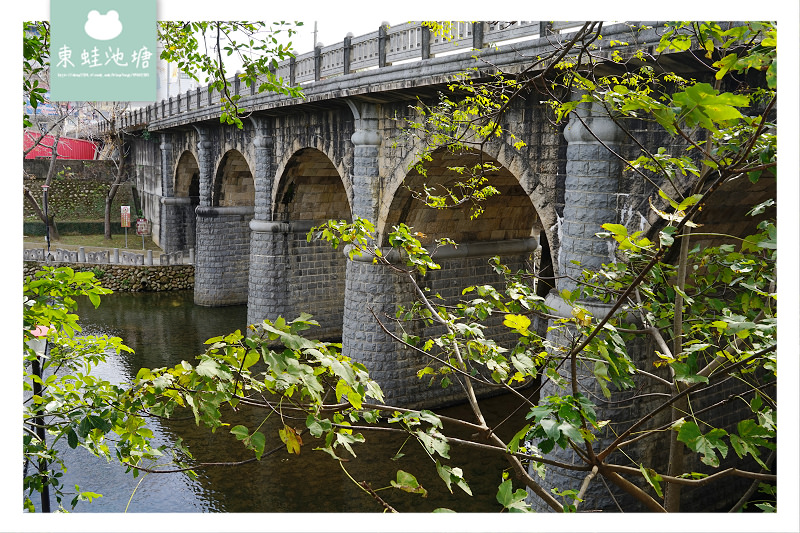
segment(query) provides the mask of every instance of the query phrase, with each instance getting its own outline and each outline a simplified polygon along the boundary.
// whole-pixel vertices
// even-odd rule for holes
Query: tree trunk
[[[125,177],[123,151],[123,142],[121,134],[114,138],[114,144],[116,145],[118,154],[117,169],[115,180],[111,186],[105,200],[104,219],[104,236],[105,240],[111,240],[111,210],[114,199],[119,188]]]
[[[677,440],[677,431],[670,431],[670,447],[668,475],[678,478],[684,471],[684,460],[685,448],[683,443]],[[691,227],[685,226],[681,235],[680,252],[676,285],[681,291],[685,290],[686,275],[688,268],[688,253],[691,231]],[[673,327],[673,356],[677,357],[682,351],[682,344],[683,314],[682,309],[684,301],[681,293],[676,290]],[[666,486],[665,491],[664,507],[669,512],[680,512],[681,485],[673,483]],[[688,396],[673,404],[671,418],[673,423],[685,416],[688,410]],[[689,386],[681,381],[675,384],[684,387]],[[680,389],[674,392],[679,393]]]
[[[111,206],[113,201],[113,197],[109,191],[109,195],[105,198],[104,221],[104,240],[111,240],[112,237],[111,232]]]
[[[45,474],[48,470],[48,463],[46,459],[40,459],[37,465],[39,472],[43,474],[42,480],[43,484],[42,490],[40,494],[41,500],[41,509],[43,513],[51,513],[49,485],[49,477]],[[34,379],[32,383],[33,393],[36,397],[42,395],[42,385],[40,380],[42,379],[42,368],[40,359],[38,354],[32,363],[32,374],[40,379]],[[44,445],[46,441],[46,435],[44,419],[40,416],[36,416],[33,421],[35,428],[35,433]],[[45,352],[47,351],[46,344],[45,345]]]
[[[48,227],[46,231],[48,231],[50,240],[60,240],[60,235],[56,227],[54,214],[48,209],[46,214],[44,206],[40,206],[32,192],[28,188],[24,186],[24,198],[29,201],[40,220]],[[57,159],[57,149],[63,129],[63,121],[59,123],[55,133],[51,152],[50,163],[44,185],[49,188],[55,175],[55,171]]]

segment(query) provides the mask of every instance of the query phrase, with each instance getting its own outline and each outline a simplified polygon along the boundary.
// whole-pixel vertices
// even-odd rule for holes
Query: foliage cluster
[[[559,292],[572,314],[560,317],[536,293],[532,272],[513,272],[496,259],[492,262],[505,284],[466,287],[455,305],[423,291],[417,280],[438,267],[434,250],[423,247],[414,228],[399,223],[388,234],[388,242],[401,259],[392,259],[377,245],[375,229],[370,220],[330,221],[311,230],[308,237],[347,247],[350,258],[366,254],[416,287],[416,301],[393,316],[375,320],[419,321],[437,328],[426,338],[404,333],[396,341],[428,358],[418,377],[461,389],[472,411],[472,420],[448,420],[433,412],[383,404],[383,392],[364,365],[342,354],[340,344],[310,340],[305,333],[316,323],[306,313],[291,321],[281,317],[251,325],[248,331],[212,338],[196,363],[183,362],[171,368],[142,369],[127,391],[105,386],[93,406],[67,409],[71,422],[54,430],[69,441],[106,454],[102,438],[112,430],[121,436],[118,457],[137,471],[151,471],[144,463],[153,452],[142,445],[136,411],[168,417],[183,409],[191,410],[197,423],[229,431],[260,460],[275,443],[293,455],[312,445],[343,465],[372,430],[400,432],[417,442],[430,457],[446,489],[472,492],[462,470],[450,460],[451,445],[476,446],[507,458],[511,475],[528,490],[515,489],[508,472],[498,478],[497,500],[504,512],[530,511],[527,492],[555,511],[578,511],[593,480],[600,477],[653,511],[680,511],[680,488],[721,483],[730,476],[744,477],[773,494],[777,476],[772,472],[777,429],[776,223],[766,218],[752,235],[722,236],[732,243],[693,247],[698,215],[723,184],[754,182],[776,174],[776,45],[774,24],[760,22],[726,26],[711,22],[673,23],[665,26],[655,57],[625,43],[611,43],[612,54],[601,53],[603,23],[589,22],[546,57],[536,58],[529,69],[513,76],[501,73],[486,81],[467,76],[455,82],[437,105],[420,104],[409,134],[423,140],[422,163],[439,147],[480,156],[496,136],[522,149],[501,126],[511,101],[534,94],[551,104],[554,122],[570,119],[591,129],[582,112],[586,104],[602,110],[624,130],[629,119],[644,120],[683,142],[683,148],[652,149],[637,143],[640,154],[625,162],[627,171],[650,183],[659,197],[652,207],[662,221],[649,237],[611,220],[596,231],[617,245],[617,260],[576,280],[576,290]],[[607,399],[643,380],[661,391],[658,404],[607,440],[603,404],[578,379],[579,371],[590,373]],[[528,402],[527,423],[506,443],[486,423],[473,385],[502,388]],[[481,159],[475,165],[459,167],[467,177],[453,188],[427,184],[418,195],[435,209],[471,204],[479,217],[481,200],[493,193]],[[699,50],[701,64],[716,80],[715,85],[656,69],[659,52]],[[264,417],[279,416],[283,422],[277,434],[264,434],[260,424],[227,426],[224,407],[246,404],[263,409]],[[661,446],[668,434],[671,458],[666,466],[632,460],[627,450],[644,439]],[[581,486],[545,489],[545,467],[586,473]],[[401,470],[387,479],[387,486],[424,496],[433,488],[421,486],[414,473]],[[717,404],[695,409],[697,395],[719,388],[734,379],[741,387]],[[733,403],[741,405],[734,428],[714,427],[710,414]],[[503,329],[518,336],[512,347],[495,342],[485,320],[500,315]],[[642,362],[627,350],[633,338],[651,339],[658,348]],[[737,85],[730,92],[721,85],[751,70],[763,74],[764,86]],[[55,401],[40,397],[30,418],[59,414]],[[536,379],[547,383],[547,394],[524,394],[514,385]],[[472,440],[455,439],[443,432],[444,420],[472,431]],[[697,472],[683,462],[687,450],[713,473]],[[571,465],[550,452],[570,449],[582,462]],[[612,61],[624,73],[606,76],[594,68]],[[391,512],[391,503],[367,486],[358,485]],[[549,321],[550,331],[543,337],[532,324],[537,319]],[[762,471],[742,469],[743,458],[755,459]],[[608,312],[594,316],[592,302],[606,304]],[[670,422],[657,427],[650,423],[666,412]],[[771,204],[765,201],[750,212],[758,216]],[[25,327],[46,323],[36,314]],[[736,454],[735,468],[719,466]],[[68,387],[44,381],[53,391]]]

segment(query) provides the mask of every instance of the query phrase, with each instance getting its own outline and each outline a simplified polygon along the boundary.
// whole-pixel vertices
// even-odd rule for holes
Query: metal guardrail
[[[312,51],[279,63],[273,72],[278,78],[286,81],[292,86],[312,84],[319,81],[364,70],[384,67],[404,62],[425,60],[446,53],[477,49],[517,39],[541,37],[580,27],[582,22],[517,21],[509,22],[461,22],[453,21],[444,35],[435,35],[422,22],[411,22],[393,26],[383,25],[376,31],[356,37],[349,34],[342,42],[327,46],[318,46]],[[98,125],[101,132],[140,127],[153,121],[181,114],[188,111],[220,106],[220,94],[205,87],[196,88],[145,107],[128,112],[114,121]],[[244,88],[237,77],[230,78],[233,94],[245,96],[256,94],[256,85]]]

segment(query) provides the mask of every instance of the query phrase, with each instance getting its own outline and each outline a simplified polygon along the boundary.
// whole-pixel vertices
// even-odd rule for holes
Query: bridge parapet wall
[[[554,40],[567,40],[570,33],[582,26],[583,22],[516,21],[491,23],[481,22],[466,24],[452,21],[449,34],[437,38],[420,22],[381,27],[377,31],[358,37],[347,36],[341,43],[327,47],[320,47],[279,64],[275,73],[293,85],[302,85],[308,100],[348,96],[409,86],[408,79],[413,79],[413,85],[444,83],[454,74],[476,66],[483,68],[488,64],[511,68],[525,59],[547,54],[553,47]],[[220,117],[220,94],[204,86],[130,112],[99,127],[101,133],[118,129],[134,130],[146,128],[153,131]],[[595,56],[610,57],[613,51],[627,53],[626,47],[617,43],[631,41],[634,32],[637,45],[656,44],[660,38],[658,21],[636,21],[604,26],[602,38],[596,42],[598,49]],[[241,96],[240,104],[254,110],[302,104],[302,99],[283,96],[256,94],[254,86],[244,87],[236,77],[230,79],[233,94]],[[487,59],[487,63],[479,63],[473,57],[476,49]],[[415,72],[410,77],[407,67]],[[451,53],[464,51],[451,57]],[[339,78],[348,79],[343,84]]]

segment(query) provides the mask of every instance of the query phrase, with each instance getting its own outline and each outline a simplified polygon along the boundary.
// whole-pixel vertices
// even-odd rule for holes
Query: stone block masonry
[[[342,344],[342,352],[369,368],[370,376],[382,386],[388,404],[418,404],[419,399],[414,396],[412,380],[417,381],[413,374],[426,363],[419,354],[410,350],[398,350],[396,342],[378,324],[374,316],[381,317],[390,331],[399,336],[399,328],[393,323],[384,319],[385,315],[393,317],[398,303],[409,303],[413,298],[412,285],[395,272],[382,266],[363,261],[347,261],[347,267]]]
[[[304,311],[313,315],[315,320],[320,323],[320,327],[313,328],[308,334],[315,338],[330,339],[341,339],[342,330],[346,269],[346,258],[341,250],[333,249],[328,243],[320,241],[307,242],[306,232],[299,231],[289,234],[289,254],[291,265],[287,282],[288,299],[290,303],[287,310],[290,316],[285,318],[293,318]]]
[[[194,289],[194,267],[189,265],[153,266],[104,264],[98,265],[92,265],[84,263],[76,263],[60,262],[46,264],[55,267],[67,266],[76,271],[90,271],[94,272],[101,285],[116,292],[132,292],[190,290]],[[42,262],[26,261],[23,264],[23,278],[33,275],[43,267]]]
[[[249,224],[253,230],[251,234],[251,240],[247,322],[251,324],[258,323],[265,319],[273,320],[279,316],[288,317],[287,283],[288,271],[291,265],[288,249],[288,232],[281,232],[276,225],[262,221],[254,220]]]
[[[343,351],[369,368],[371,376],[379,382],[387,397],[387,403],[416,408],[433,405],[441,405],[463,401],[463,393],[453,377],[453,385],[443,390],[438,380],[430,384],[430,378],[418,379],[415,373],[426,366],[437,364],[415,350],[404,347],[387,334],[376,320],[376,315],[394,335],[400,337],[403,331],[426,339],[444,332],[441,326],[422,326],[420,322],[398,324],[392,321],[400,304],[408,308],[415,299],[414,287],[409,279],[382,265],[375,265],[363,260],[348,261],[343,341]],[[489,264],[491,254],[480,251],[494,250],[500,243],[476,243],[485,246],[486,250],[476,245],[476,255],[440,259],[441,269],[429,271],[425,277],[417,280],[419,286],[429,289],[431,297],[438,294],[445,300],[433,299],[433,304],[442,303],[451,305],[470,296],[462,296],[462,291],[466,286],[490,284],[501,290],[502,281]],[[486,335],[505,347],[513,347],[516,339],[502,323],[502,315],[489,322]],[[530,253],[518,253],[501,256],[501,261],[515,271],[523,267]],[[482,386],[476,390],[483,396],[496,392],[495,388]],[[518,241],[518,246],[533,248],[532,241]]]
[[[255,323],[265,319],[273,320],[279,316],[291,320],[304,312],[311,314],[320,325],[307,333],[310,337],[322,339],[341,339],[342,331],[346,269],[346,258],[343,253],[320,241],[307,242],[307,232],[313,224],[309,221],[289,224],[253,221],[250,226],[254,229],[251,240],[250,295],[248,303],[248,323]]]
[[[250,254],[250,233],[249,223],[253,213],[253,207],[206,207],[200,206],[197,210],[197,234],[195,303],[199,305],[218,306],[245,304],[248,300],[248,289]]]

